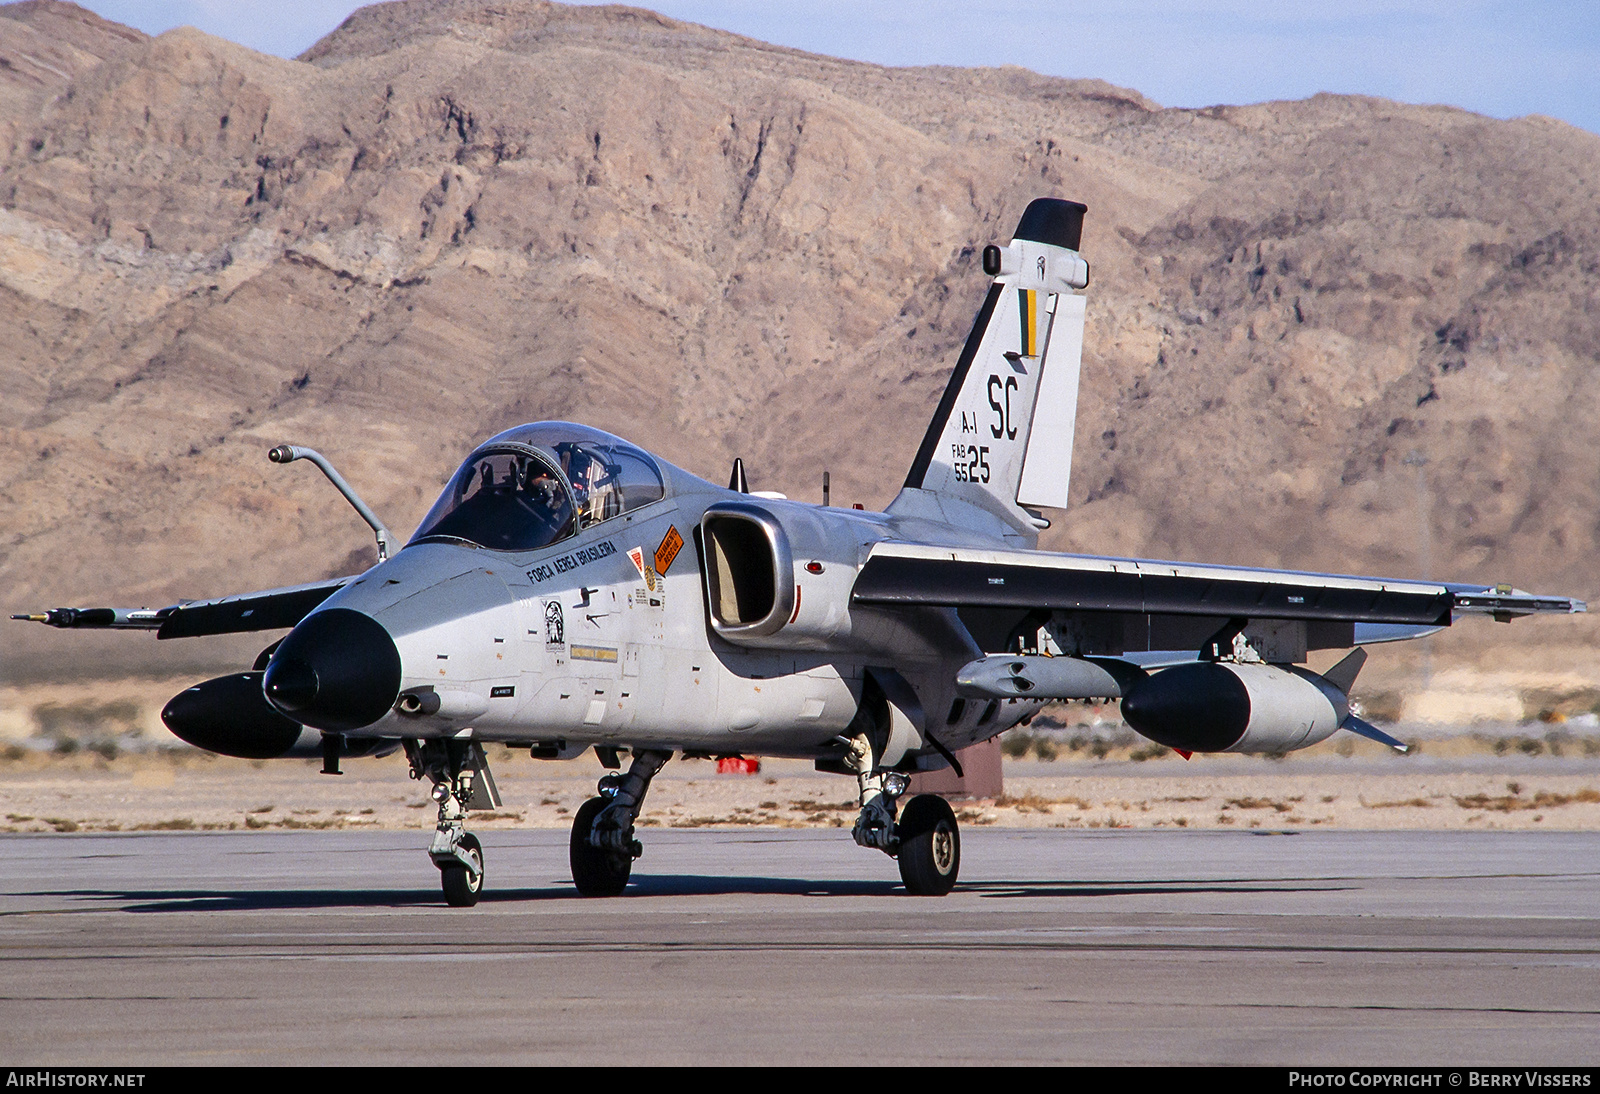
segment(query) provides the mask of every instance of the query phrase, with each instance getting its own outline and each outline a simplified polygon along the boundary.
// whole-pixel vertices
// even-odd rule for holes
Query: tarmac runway
[[[1309,832],[964,830],[962,885],[946,899],[905,896],[892,861],[854,846],[843,831],[648,830],[634,883],[620,899],[580,900],[570,885],[564,832],[486,833],[487,893],[476,909],[446,909],[420,833],[355,831],[2,836],[0,1063],[143,1064],[1161,1063],[1594,1065],[1600,1058],[1600,834],[1554,832]]]

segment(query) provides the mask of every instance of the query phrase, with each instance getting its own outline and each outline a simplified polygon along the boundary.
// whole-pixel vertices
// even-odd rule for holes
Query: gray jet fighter
[[[724,489],[596,429],[558,421],[526,425],[492,436],[469,455],[410,540],[391,556],[391,534],[317,452],[285,444],[269,454],[278,463],[307,458],[321,466],[377,533],[380,561],[363,575],[147,610],[64,608],[26,617],[55,626],[153,629],[161,639],[292,628],[246,671],[206,681],[175,696],[162,718],[178,737],[214,752],[250,757],[321,755],[329,772],[345,757],[405,752],[413,777],[431,781],[439,819],[429,851],[450,905],[475,904],[484,881],[484,848],[464,826],[468,811],[499,804],[483,745],[498,741],[556,760],[593,748],[609,771],[573,822],[569,861],[580,894],[620,894],[641,851],[635,825],[652,778],[673,755],[802,757],[858,783],[857,843],[895,857],[909,893],[943,895],[956,883],[961,857],[956,817],[942,797],[920,795],[899,806],[913,773],[957,765],[957,751],[1027,720],[1051,699],[1119,698],[1128,725],[1181,752],[1303,749],[1343,729],[1403,747],[1351,712],[1348,695],[1369,643],[1425,635],[1467,616],[1584,611],[1582,602],[1512,589],[1038,552],[1043,509],[1066,507],[1089,268],[1079,251],[1085,206],[1047,197],[1029,204],[1010,243],[982,252],[990,289],[899,495],[880,513],[750,494],[740,465]],[[1353,651],[1321,676],[1303,668],[1309,650]]]

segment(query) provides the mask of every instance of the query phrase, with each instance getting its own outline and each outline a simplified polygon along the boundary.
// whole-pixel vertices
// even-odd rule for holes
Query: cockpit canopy
[[[648,454],[607,433],[571,423],[547,422],[515,427],[488,440],[463,463],[410,541],[459,540],[495,550],[528,551],[545,547],[589,527],[665,497],[662,473]]]

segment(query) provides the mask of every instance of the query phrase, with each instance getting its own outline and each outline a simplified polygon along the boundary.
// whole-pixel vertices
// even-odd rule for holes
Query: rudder
[[[934,504],[946,520],[965,525],[994,523],[969,511],[974,506],[1030,541],[1046,522],[1024,507],[1066,507],[1082,345],[1084,298],[1071,291],[1088,285],[1088,266],[1078,252],[1086,205],[1043,197],[1030,203],[1009,246],[984,248],[984,270],[995,277],[904,484],[889,512],[925,512]]]

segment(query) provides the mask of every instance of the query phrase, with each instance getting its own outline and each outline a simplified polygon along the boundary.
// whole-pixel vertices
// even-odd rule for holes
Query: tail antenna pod
[[[318,467],[372,529],[376,537],[378,561],[382,562],[390,556],[393,539],[392,534],[329,461],[317,451],[307,447],[285,444],[271,449],[268,455],[272,462],[286,464],[302,459],[308,460]]]

